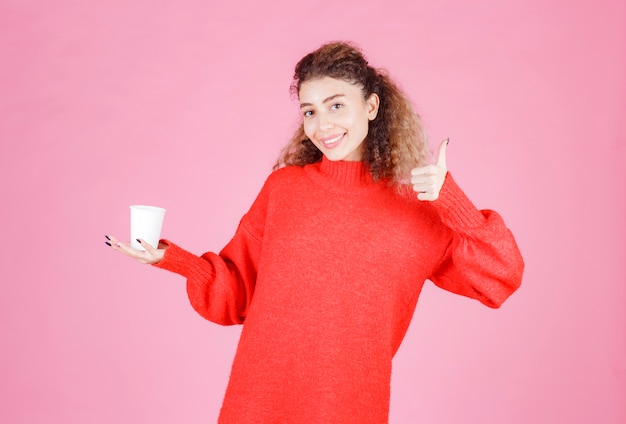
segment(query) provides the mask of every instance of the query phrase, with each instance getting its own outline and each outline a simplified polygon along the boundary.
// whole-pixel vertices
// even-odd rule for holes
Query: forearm
[[[212,253],[208,253],[198,256],[183,249],[171,242],[163,240],[167,247],[162,260],[153,266],[165,269],[183,276],[187,279],[187,292],[193,308],[203,317],[213,322],[223,325],[239,324],[243,322],[245,291],[238,275],[231,265],[219,255]]]

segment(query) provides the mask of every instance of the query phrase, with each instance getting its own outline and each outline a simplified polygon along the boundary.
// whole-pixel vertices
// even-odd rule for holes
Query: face
[[[376,94],[371,94],[368,98],[364,98],[361,87],[339,79],[325,77],[308,81],[301,84],[299,94],[300,106],[303,117],[304,132],[317,148],[330,160],[358,161],[362,160],[363,143],[368,133],[368,127],[369,121],[374,119],[378,111],[379,99]]]

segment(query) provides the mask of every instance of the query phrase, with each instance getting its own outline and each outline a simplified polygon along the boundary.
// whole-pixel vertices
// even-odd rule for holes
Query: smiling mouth
[[[326,139],[322,140],[323,145],[327,148],[332,148],[338,145],[343,139],[345,135],[345,133],[339,135],[329,139]]]

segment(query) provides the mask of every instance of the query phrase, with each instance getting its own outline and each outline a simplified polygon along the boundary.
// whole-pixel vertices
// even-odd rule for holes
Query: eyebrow
[[[335,98],[345,96],[345,94],[337,94],[330,96],[325,99],[324,99],[322,103],[326,103],[335,99]],[[300,108],[311,106],[314,106],[310,103],[301,103],[300,106]]]

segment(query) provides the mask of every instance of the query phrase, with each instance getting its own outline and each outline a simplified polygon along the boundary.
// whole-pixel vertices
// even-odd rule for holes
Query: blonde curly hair
[[[334,42],[323,45],[318,49],[302,58],[295,67],[294,80],[290,88],[293,94],[297,96],[301,86],[305,81],[327,77],[338,79],[360,86],[365,100],[373,93],[378,95],[380,103],[377,117],[369,123],[368,133],[364,145],[363,161],[368,165],[373,178],[377,180],[384,179],[393,184],[402,185],[406,183],[412,169],[426,164],[429,156],[428,144],[419,118],[407,97],[391,79],[385,70],[371,67],[360,50],[348,42]],[[302,122],[282,151],[273,169],[291,165],[302,166],[320,161],[323,155],[305,134]]]

